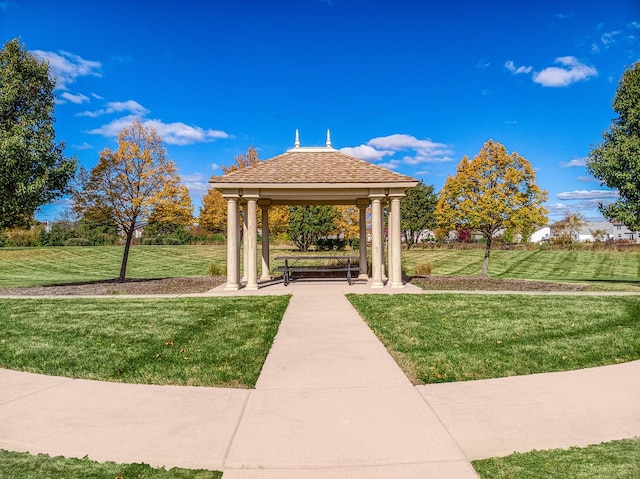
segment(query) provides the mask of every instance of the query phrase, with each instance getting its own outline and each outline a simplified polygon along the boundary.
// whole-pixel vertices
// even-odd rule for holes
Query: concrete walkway
[[[155,465],[224,470],[224,479],[277,478],[478,478],[468,460],[531,450],[592,444],[608,440],[640,436],[640,361],[579,371],[413,387],[390,356],[345,298],[344,292],[375,293],[362,283],[350,287],[337,281],[297,282],[286,288],[279,284],[249,294],[293,294],[255,390],[148,386],[76,380],[0,370],[0,448],[121,462],[144,462]],[[376,290],[380,293],[421,293],[409,285],[405,290]],[[224,292],[220,288],[210,293],[223,296],[248,294],[243,292]]]

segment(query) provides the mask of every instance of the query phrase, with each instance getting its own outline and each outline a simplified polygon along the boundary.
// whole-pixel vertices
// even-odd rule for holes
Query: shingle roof
[[[417,182],[414,178],[394,172],[386,168],[344,154],[332,148],[310,148],[298,147],[253,166],[217,177],[211,178],[211,183],[248,184],[308,184],[312,183],[333,184],[347,183],[351,184],[384,183],[396,183]]]

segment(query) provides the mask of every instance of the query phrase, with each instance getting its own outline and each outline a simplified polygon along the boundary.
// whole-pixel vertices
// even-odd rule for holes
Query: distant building
[[[632,241],[640,244],[640,232],[636,231],[632,231],[623,224],[618,222],[610,222],[605,221],[601,222],[589,222],[580,229],[578,233],[574,235],[573,239],[578,242],[611,241]],[[550,241],[560,235],[562,230],[562,222],[559,222],[541,227],[532,234],[529,241],[533,243],[541,243]],[[602,234],[596,239],[593,234],[598,231]]]

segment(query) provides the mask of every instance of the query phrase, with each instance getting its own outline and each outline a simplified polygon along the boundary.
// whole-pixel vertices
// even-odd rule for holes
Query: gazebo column
[[[384,220],[385,216],[384,214],[385,210],[385,203],[381,201],[381,213],[380,217],[381,225],[381,262],[382,280],[384,284],[388,279],[387,272],[385,266],[385,261],[386,257],[385,250],[385,224]]]
[[[402,275],[402,260],[401,223],[400,202],[404,194],[397,193],[390,195],[391,199],[391,208],[389,225],[390,237],[390,282],[392,288],[403,288]]]
[[[239,214],[238,205],[239,195],[225,195],[227,202],[227,267],[227,284],[224,290],[238,290],[240,285],[240,259],[239,236]]]
[[[257,205],[258,195],[250,196],[245,193],[244,197],[247,201],[245,210],[247,218],[245,222],[246,226],[245,253],[245,274],[247,279],[246,290],[258,290],[257,275]]]
[[[357,205],[359,209],[359,263],[360,271],[357,279],[368,279],[367,254],[367,244],[366,221],[366,210],[369,204],[369,199],[357,199]]]
[[[260,280],[271,280],[272,278],[270,274],[270,250],[269,237],[270,233],[269,226],[269,216],[270,200],[260,200],[258,204],[261,208],[262,216],[262,260]]]
[[[388,207],[388,213],[387,236],[387,260],[388,266],[386,271],[388,279],[387,285],[391,285],[393,283],[394,263],[393,251],[394,237],[393,239],[394,232],[392,226],[392,205],[389,200]]]
[[[243,255],[242,268],[242,273],[241,282],[246,284],[247,278],[248,250],[248,205],[245,201],[242,205],[242,216],[243,220],[242,225]]]
[[[382,224],[382,218],[381,199],[385,197],[383,193],[369,194],[372,202],[372,283],[371,288],[383,288],[384,286],[382,279]]]

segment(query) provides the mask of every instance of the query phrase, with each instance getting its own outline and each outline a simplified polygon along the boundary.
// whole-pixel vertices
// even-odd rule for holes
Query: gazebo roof
[[[417,185],[418,181],[409,176],[400,174],[383,167],[346,155],[331,147],[330,136],[327,132],[327,147],[300,147],[297,131],[295,147],[282,154],[253,166],[212,178],[210,182],[213,187],[229,197],[256,197],[268,204],[359,204],[369,201],[370,197],[403,196],[406,190]]]
[[[211,179],[211,183],[215,186],[258,184],[264,185],[283,184],[391,184],[417,182],[413,178],[392,171],[386,168],[346,155],[331,147],[295,147],[282,154],[248,168],[236,171]]]

